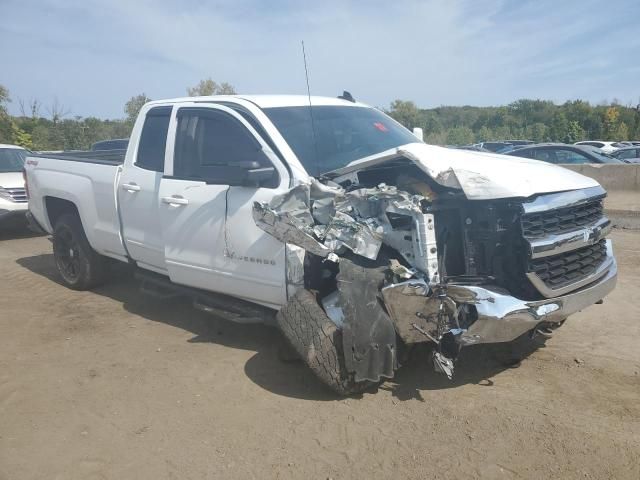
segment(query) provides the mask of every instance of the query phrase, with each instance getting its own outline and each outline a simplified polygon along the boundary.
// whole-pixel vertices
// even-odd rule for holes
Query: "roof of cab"
[[[213,102],[243,100],[251,102],[262,108],[284,107],[309,106],[309,97],[305,95],[217,95],[215,96],[183,97],[171,99],[153,101],[148,103],[155,104],[159,104],[191,102]],[[353,102],[335,97],[311,96],[310,98],[312,106],[353,106],[368,107],[368,105],[358,102]]]
[[[20,146],[16,145],[4,144],[0,144],[0,148],[13,149],[17,149],[24,150],[24,148]]]

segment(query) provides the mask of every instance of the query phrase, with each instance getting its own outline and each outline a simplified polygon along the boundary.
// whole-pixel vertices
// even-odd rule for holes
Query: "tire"
[[[318,303],[314,295],[307,290],[300,289],[279,312],[277,316],[277,323],[283,334],[293,348],[320,380],[332,390],[342,396],[346,396],[362,392],[373,385],[370,381],[355,382],[352,375],[347,372],[344,366],[344,357],[341,332],[325,313]]]
[[[89,290],[103,283],[106,277],[107,265],[106,258],[98,254],[90,245],[87,239],[79,217],[73,214],[63,214],[55,223],[53,235],[53,253],[57,269],[65,285],[73,290]]]

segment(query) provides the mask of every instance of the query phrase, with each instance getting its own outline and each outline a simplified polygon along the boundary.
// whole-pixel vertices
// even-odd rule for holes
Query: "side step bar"
[[[166,276],[152,272],[138,269],[133,276],[141,282],[140,291],[156,298],[167,299],[179,297],[186,297],[191,299],[195,308],[223,319],[241,323],[256,323],[275,324],[275,311],[266,307],[233,297],[222,294],[206,291],[173,283]]]

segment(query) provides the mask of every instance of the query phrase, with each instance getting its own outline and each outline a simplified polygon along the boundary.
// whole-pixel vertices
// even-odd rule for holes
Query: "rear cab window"
[[[157,172],[164,172],[164,161],[169,122],[172,110],[171,106],[152,107],[147,113],[140,138],[136,159],[134,164],[141,168]]]

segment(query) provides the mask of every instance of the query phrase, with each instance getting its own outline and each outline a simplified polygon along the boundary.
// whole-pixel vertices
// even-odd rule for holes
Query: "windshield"
[[[597,148],[591,148],[587,147],[587,149],[591,154],[597,158],[600,163],[609,163],[616,164],[625,163],[619,160]]]
[[[299,106],[268,108],[264,110],[308,172],[317,175],[343,167],[356,160],[399,146],[420,141],[410,131],[399,125],[381,112],[373,108],[350,106]],[[312,112],[315,134],[315,146],[311,116]]]
[[[8,149],[2,148],[0,151],[0,173],[17,172],[22,171],[24,164],[24,160],[26,156],[26,151],[19,149]]]

